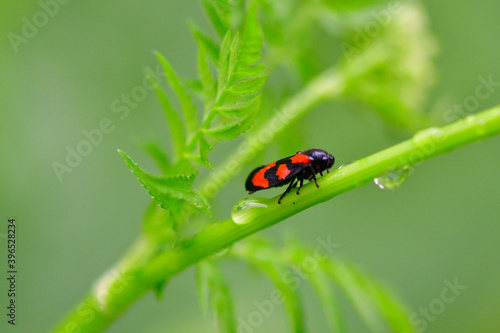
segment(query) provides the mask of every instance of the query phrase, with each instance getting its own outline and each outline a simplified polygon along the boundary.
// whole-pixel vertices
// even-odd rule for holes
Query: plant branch
[[[184,248],[172,250],[161,254],[154,258],[151,263],[144,268],[141,275],[147,282],[154,284],[161,280],[172,276],[205,257],[217,252],[246,237],[280,222],[310,207],[329,200],[340,194],[372,182],[374,178],[378,177],[388,172],[411,166],[438,155],[449,152],[460,147],[500,133],[500,105],[489,110],[456,122],[441,128],[431,128],[418,132],[413,138],[357,161],[322,177],[318,178],[319,190],[312,184],[308,184],[301,189],[300,196],[290,194],[284,198],[281,204],[277,204],[277,197],[269,199],[258,198],[252,201],[260,204],[253,209],[249,209],[239,217],[239,225],[231,218],[215,224],[195,236]]]
[[[319,183],[323,186],[318,190],[307,185],[294,203],[295,194],[289,195],[279,207],[274,199],[264,199],[254,198],[249,202],[259,208],[237,211],[237,221],[243,224],[236,224],[230,219],[212,225],[178,248],[170,249],[164,247],[167,242],[160,240],[173,236],[168,232],[156,227],[165,225],[165,217],[168,213],[162,210],[150,217],[143,233],[137,242],[119,263],[98,280],[91,292],[72,312],[55,331],[60,332],[98,332],[103,330],[135,301],[151,289],[160,290],[168,279],[194,263],[260,230],[282,221],[288,217],[316,204],[348,190],[363,185],[370,175],[365,169],[366,163],[355,169],[360,161],[324,177]],[[220,189],[261,151],[281,132],[323,99],[340,97],[348,91],[349,85],[358,80],[381,64],[387,63],[394,64],[392,50],[385,47],[375,47],[371,46],[360,56],[353,57],[352,61],[326,71],[312,80],[305,88],[297,93],[265,124],[257,130],[246,135],[244,141],[217,171],[214,175],[197,187],[208,199],[214,197]],[[185,158],[193,158],[192,152],[215,116],[215,112],[210,112],[196,132],[188,139]],[[372,173],[392,164],[382,158],[386,163],[369,170]],[[184,215],[179,214],[174,218],[183,220],[191,214],[186,211]],[[191,102],[186,98],[184,103],[191,112]],[[481,130],[477,129],[476,139],[482,138]],[[169,68],[172,78],[178,80],[173,70]],[[422,132],[419,141],[427,136]],[[394,152],[400,156],[404,156],[404,152]],[[180,90],[177,80],[174,85]],[[350,169],[353,174],[346,174]],[[148,225],[152,226],[148,232]],[[413,164],[411,159],[408,165]],[[177,167],[182,168],[184,163]]]
[[[96,288],[78,305],[54,332],[65,332],[73,327],[79,327],[82,333],[89,332],[98,332],[103,330],[136,299],[151,289],[151,286],[140,282],[137,278],[133,263],[129,258],[139,258],[143,263],[151,258],[151,250],[158,244],[149,240],[145,242],[141,239],[136,243],[142,246],[135,245],[123,257],[121,261],[98,280],[102,290],[106,288],[111,289],[114,285],[119,286],[107,292],[106,304],[96,301]],[[326,71],[311,82],[285,105],[277,115],[271,119],[270,124],[251,134],[247,135],[245,140],[232,156],[227,159],[220,172],[215,174],[200,187],[208,199],[214,197],[225,184],[222,180],[227,181],[241,171],[241,167],[247,163],[272,140],[277,133],[284,130],[290,123],[326,97],[337,97],[341,94],[344,83],[349,73],[339,71],[334,68]],[[159,221],[165,217],[161,214],[153,219]],[[121,292],[121,285],[125,285],[127,292]],[[114,279],[109,279],[113,277],[110,272],[114,272]],[[281,125],[277,129],[276,124]],[[198,131],[197,136],[202,132]],[[122,264],[127,261],[127,265]]]
[[[411,166],[438,155],[500,133],[500,106],[491,109],[440,128],[430,128],[417,133],[413,138],[357,161],[318,179],[319,190],[312,184],[305,185],[299,197],[290,193],[279,206],[276,198],[268,199],[258,198],[244,199],[246,206],[240,203],[240,207],[255,207],[237,212],[238,224],[230,218],[210,226],[195,236],[181,248],[168,250],[159,254],[141,268],[124,272],[118,270],[112,284],[106,287],[108,291],[104,299],[95,293],[100,289],[95,289],[54,332],[66,332],[69,327],[78,327],[81,332],[97,332],[102,330],[108,325],[131,304],[150,289],[157,286],[197,262],[257,232],[280,222],[310,207],[329,200],[345,192],[367,184],[387,172]]]

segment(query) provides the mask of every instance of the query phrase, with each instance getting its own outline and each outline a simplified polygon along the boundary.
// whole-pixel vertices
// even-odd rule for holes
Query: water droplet
[[[421,144],[426,141],[430,140],[435,142],[440,140],[443,138],[443,134],[441,128],[432,127],[418,132],[414,135],[413,140],[416,144]]]
[[[486,133],[486,129],[484,120],[482,121],[479,120],[476,116],[470,115],[465,118],[465,119],[467,123],[473,127],[477,135],[480,136],[484,135]]]
[[[394,190],[400,187],[405,181],[409,174],[410,170],[410,166],[404,166],[403,168],[398,170],[389,172],[381,176],[374,179],[374,184],[378,186],[380,189],[387,190]]]
[[[225,255],[230,252],[230,251],[232,247],[231,246],[226,248],[225,248],[219,251],[214,254],[214,257],[220,257]]]
[[[261,212],[265,210],[268,206],[269,199],[256,197],[252,197],[250,198],[246,198],[241,200],[233,207],[231,215],[234,222],[238,224],[245,224],[250,222],[254,220]]]
[[[344,167],[348,165],[354,163],[352,162],[348,162],[344,163],[338,167],[339,170]]]

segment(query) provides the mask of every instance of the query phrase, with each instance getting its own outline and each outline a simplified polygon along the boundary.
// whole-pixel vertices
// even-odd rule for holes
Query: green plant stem
[[[203,133],[203,131],[207,129],[216,115],[216,114],[217,113],[212,110],[208,115],[203,121],[199,128],[187,146],[186,150],[190,153],[193,151],[197,144],[200,137]]]
[[[250,210],[245,219],[246,224],[236,224],[231,218],[216,224],[197,234],[189,245],[182,249],[165,252],[153,259],[151,263],[144,269],[142,276],[152,284],[166,277],[171,277],[197,261],[219,251],[248,236],[282,221],[310,207],[329,200],[340,194],[372,182],[374,178],[378,177],[389,171],[418,164],[425,160],[435,156],[500,133],[500,106],[489,110],[467,118],[441,128],[430,128],[417,133],[413,138],[341,168],[318,179],[319,189],[310,183],[303,187],[300,193],[300,197],[292,193],[285,197],[281,204],[277,205],[277,197],[270,199],[263,199],[262,203],[267,205],[266,209]]]
[[[205,182],[203,188],[211,192],[206,197],[214,197],[230,178],[240,171],[241,167],[247,163],[272,140],[277,133],[284,130],[290,123],[322,100],[328,97],[332,98],[337,97],[341,94],[345,80],[350,77],[348,71],[340,71],[334,68],[326,71],[308,84],[305,88],[293,97],[269,123],[271,125],[263,127],[249,136],[235,153],[223,165],[220,172],[216,174]],[[133,263],[141,260],[131,260],[131,258],[140,258],[143,262],[150,258],[152,250],[157,243],[153,242],[146,245],[141,238],[131,249],[123,257],[120,263],[109,271],[118,270],[121,272],[114,281],[109,281],[110,285],[123,283],[123,277],[127,277],[128,284],[123,292],[116,288],[117,292],[110,294],[105,307],[100,306],[95,299],[94,291],[78,305],[54,332],[61,332],[71,331],[71,327],[78,327],[82,333],[89,332],[98,332],[104,329],[136,299],[152,288],[150,285],[138,282],[134,277],[135,271]],[[197,135],[201,135],[201,129],[210,121],[207,116]],[[196,142],[194,137],[189,146],[193,149]],[[359,74],[363,74],[363,70],[358,70]],[[277,128],[276,124],[281,124]]]
[[[318,179],[320,188],[316,188],[313,183],[308,184],[301,190],[300,197],[291,192],[278,206],[276,198],[259,200],[268,207],[256,210],[249,210],[244,217],[245,224],[237,224],[230,218],[212,225],[198,234],[180,249],[171,249],[159,254],[139,269],[125,272],[111,286],[104,305],[98,305],[95,289],[55,331],[66,332],[69,327],[77,327],[82,332],[100,332],[131,304],[147,291],[199,261],[230,246],[237,241],[280,222],[310,207],[329,200],[340,194],[369,183],[384,173],[420,163],[425,160],[468,144],[500,133],[500,106],[491,109],[440,128],[431,128],[417,133],[413,138],[348,165]]]
[[[135,300],[152,288],[137,278],[136,272],[137,268],[143,266],[156,253],[158,245],[157,241],[141,233],[141,235],[118,263],[97,280],[89,294],[72,310],[70,314],[54,331],[62,333],[71,332],[90,333],[102,331],[111,324],[113,320],[117,317],[128,307],[122,304],[130,304],[131,300]],[[110,300],[117,302],[122,305],[116,307]]]

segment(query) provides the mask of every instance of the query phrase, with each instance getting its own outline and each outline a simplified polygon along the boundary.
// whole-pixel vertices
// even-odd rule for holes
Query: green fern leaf
[[[243,36],[240,43],[239,32],[232,37],[231,32],[227,31],[221,44],[218,63],[217,95],[215,105],[210,116],[214,118],[214,113],[224,117],[237,118],[230,120],[226,119],[220,120],[218,124],[212,127],[208,125],[203,129],[204,133],[218,140],[232,140],[248,130],[253,123],[260,104],[260,98],[249,99],[248,95],[258,95],[265,83],[267,75],[263,74],[264,66],[252,64],[260,60],[260,50],[262,46],[262,39],[257,18],[257,6],[252,6],[247,15]],[[207,123],[210,124],[211,118]]]
[[[211,150],[211,147],[207,140],[202,136],[200,140],[200,163],[201,163],[208,168],[214,170],[215,168],[210,162],[207,157],[207,153]]]
[[[329,326],[332,332],[336,332],[340,333],[345,331],[343,323],[341,317],[337,296],[330,283],[325,273],[321,269],[317,269],[309,272],[308,278],[311,284],[314,288],[317,295],[321,303]]]
[[[217,99],[219,99],[221,95],[225,88],[229,78],[229,61],[228,57],[231,50],[231,44],[232,46],[231,37],[231,32],[232,31],[228,30],[224,37],[222,42],[221,47],[219,54],[218,67],[218,74],[217,95]]]
[[[150,154],[150,155],[156,163],[164,175],[168,173],[171,166],[167,156],[159,146],[158,144],[150,142],[146,142],[148,143],[142,143],[141,145],[144,150]]]
[[[210,69],[206,58],[206,54],[205,49],[202,43],[199,43],[198,58],[198,68],[200,80],[202,84],[204,97],[205,110],[210,110],[215,102],[216,93],[215,86],[215,82]]]
[[[336,282],[340,286],[364,321],[371,331],[376,332],[387,331],[387,327],[381,317],[382,314],[387,323],[393,328],[394,332],[413,332],[415,331],[408,321],[409,316],[401,310],[402,308],[394,298],[390,294],[385,291],[366,275],[344,263],[337,261],[330,260],[325,267],[326,271]]]
[[[267,78],[267,74],[263,74],[256,77],[244,78],[238,81],[229,88],[228,91],[236,95],[253,95],[258,94],[264,85]]]
[[[244,31],[241,44],[241,50],[239,56],[239,62],[238,66],[239,68],[247,66],[256,63],[260,60],[261,56],[261,50],[263,45],[262,36],[259,25],[258,19],[258,15],[257,6],[253,3],[248,10],[245,21]]]
[[[209,311],[208,310],[210,287],[210,277],[209,273],[210,273],[209,269],[204,262],[200,262],[196,267],[196,279],[197,293],[200,306],[204,315]]]
[[[209,205],[205,198],[190,190],[195,178],[195,174],[186,175],[178,174],[180,175],[165,177],[159,177],[151,175],[142,170],[125,152],[119,150],[119,152],[129,168],[154,199],[159,202],[161,207],[170,212],[176,213],[182,208],[185,203],[191,206],[204,211],[209,215]]]
[[[196,113],[196,108],[192,101],[191,96],[188,94],[186,89],[168,61],[160,53],[156,52],[156,55],[162,66],[166,77],[169,82],[171,87],[175,93],[178,99],[185,118],[187,133],[188,137],[192,137],[198,128],[199,124]]]
[[[200,80],[198,79],[194,79],[190,78],[192,79],[186,79],[185,82],[187,88],[188,88],[192,95],[197,97],[201,100],[203,100],[203,86]]]
[[[346,262],[345,266],[356,278],[364,286],[367,293],[386,321],[393,330],[395,332],[414,332],[415,328],[411,326],[408,319],[410,315],[404,310],[405,308],[401,302],[390,291],[367,274],[365,274]]]
[[[191,32],[196,39],[199,43],[203,44],[204,47],[207,53],[214,63],[217,63],[219,58],[219,47],[217,43],[211,38],[198,28],[192,21],[188,22]]]
[[[209,1],[205,0],[202,3],[206,13],[212,25],[220,37],[224,36],[229,27],[226,23],[225,20],[220,11],[213,3],[213,1]]]
[[[157,79],[151,74],[146,73],[147,76],[162,106],[170,131],[172,138],[174,153],[174,159],[178,159],[181,155],[184,149],[185,145],[185,137],[182,123],[178,114],[173,108],[166,93],[161,87]]]
[[[207,305],[209,302],[211,311],[216,319],[219,333],[236,333],[236,324],[232,300],[228,286],[221,272],[216,263],[210,260],[205,260],[197,265],[196,270],[196,275],[198,294],[201,307],[204,313],[206,313],[208,307]]]
[[[380,332],[387,331],[387,329],[380,317],[375,307],[361,282],[348,270],[340,263],[329,261],[326,268],[327,273],[331,276],[343,291],[367,326],[372,332]]]
[[[261,75],[264,71],[264,65],[260,64],[255,64],[257,65],[252,65],[238,68],[238,71],[233,72],[233,80],[238,80],[242,78],[251,77],[255,77]]]
[[[241,134],[246,132],[250,128],[253,123],[255,119],[255,114],[251,114],[245,117],[241,117],[229,122],[224,123],[214,128],[203,131],[208,135],[216,139],[221,140],[233,140],[237,138]]]
[[[239,32],[237,32],[234,37],[230,46],[228,70],[228,81],[230,80],[233,74],[233,72],[237,63],[239,54]]]
[[[288,283],[282,278],[294,273],[282,264],[276,254],[276,250],[267,242],[256,240],[247,243],[237,248],[233,248],[231,254],[235,255],[250,262],[254,266],[265,274],[272,282],[276,286],[284,300],[283,301],[293,332],[298,333],[305,332],[305,327],[303,319],[304,315],[301,299],[298,289],[295,285]]]
[[[314,289],[322,305],[327,321],[332,332],[344,332],[344,328],[338,302],[338,298],[328,277],[324,270],[317,266],[313,267],[304,264],[308,258],[315,258],[314,252],[309,250],[295,241],[287,245],[286,252],[290,253],[288,256],[292,257],[293,262],[299,269],[303,270]]]
[[[343,0],[338,1],[325,1],[325,5],[331,8],[335,13],[338,16],[341,11],[351,12],[357,10],[361,10],[365,8],[372,8],[378,5],[381,5],[390,1],[391,0],[353,0],[355,1],[349,0],[350,1]]]
[[[260,105],[260,95],[244,101],[237,101],[232,103],[228,103],[216,108],[217,112],[223,115],[230,117],[241,117],[253,112],[257,111]]]

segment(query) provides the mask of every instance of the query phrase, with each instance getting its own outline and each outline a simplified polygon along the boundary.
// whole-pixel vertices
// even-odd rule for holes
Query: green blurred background
[[[155,97],[151,93],[122,120],[111,109],[112,102],[142,83],[144,68],[157,66],[151,50],[160,50],[182,76],[196,76],[196,48],[186,23],[189,18],[206,28],[207,24],[198,1],[184,1],[108,1],[100,3],[75,1],[60,6],[58,13],[16,54],[6,37],[8,32],[20,33],[24,16],[30,17],[40,9],[38,2],[8,1],[1,3],[0,107],[0,137],[2,150],[0,168],[0,236],[6,234],[6,218],[16,217],[18,227],[18,321],[15,328],[10,327],[2,310],[1,331],[36,332],[47,331],[82,298],[99,276],[118,259],[135,238],[140,228],[139,222],[150,199],[115,151],[122,148],[146,167],[152,169],[152,163],[136,143],[142,139],[155,138],[166,140],[164,121]],[[307,244],[316,245],[316,238],[329,236],[340,245],[338,255],[358,263],[374,276],[391,285],[414,312],[440,297],[445,281],[456,279],[468,288],[427,326],[426,332],[500,332],[500,264],[500,176],[500,136],[431,160],[419,165],[401,188],[393,192],[380,190],[374,185],[363,187],[295,216],[263,233],[280,241],[286,234],[299,235]],[[439,76],[431,95],[431,102],[444,110],[474,93],[480,76],[491,76],[500,82],[500,6],[496,0],[424,1],[440,48],[436,62]],[[350,104],[335,103],[318,106],[301,123],[303,143],[290,147],[289,152],[319,146],[333,153],[339,164],[365,156],[396,143],[379,118]],[[202,314],[197,303],[193,272],[191,268],[170,282],[163,300],[157,301],[151,293],[140,300],[110,328],[109,332],[215,332],[210,319]],[[246,317],[254,308],[252,301],[266,299],[273,288],[267,280],[241,263],[228,261],[224,266],[235,295],[237,316]],[[94,129],[103,118],[111,119],[115,127],[81,164],[59,182],[51,166],[52,161],[64,161],[67,145],[74,148],[84,137],[81,131]],[[235,199],[246,196],[242,186],[249,167],[215,200],[216,217],[227,218]],[[322,332],[326,327],[318,304],[308,287],[303,287],[311,332]],[[281,308],[255,332],[285,332],[286,322]],[[476,111],[500,104],[500,92],[496,90]],[[216,164],[234,144],[218,146],[212,155]],[[282,151],[273,146],[263,157],[267,161],[281,157]],[[0,238],[2,276],[6,261],[5,238]],[[7,302],[5,280],[1,277],[1,309]],[[339,52],[337,45],[324,45],[324,52]],[[350,331],[364,331],[354,323]]]

